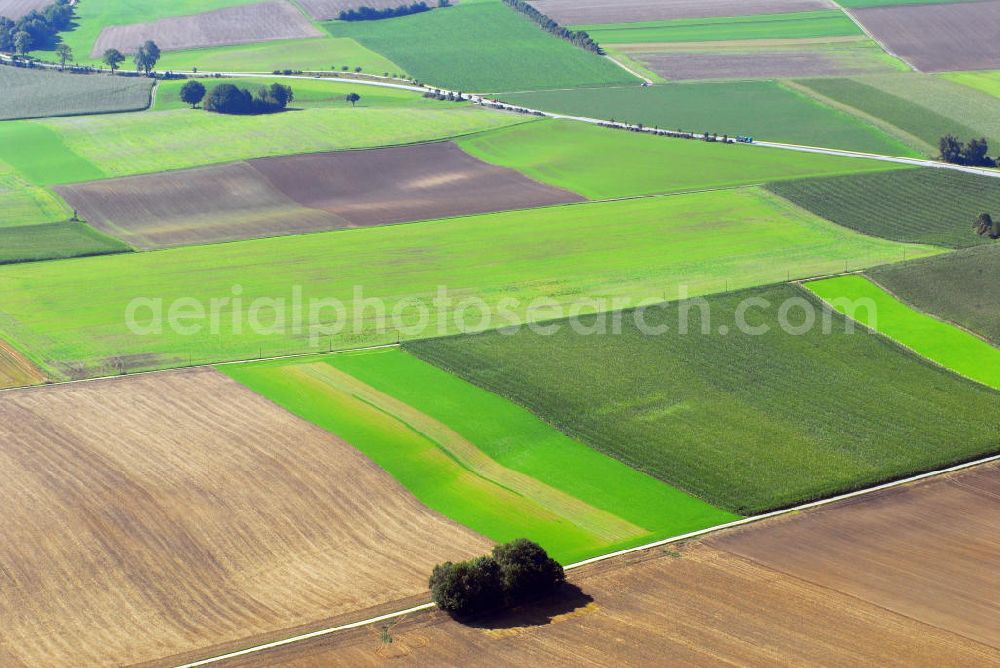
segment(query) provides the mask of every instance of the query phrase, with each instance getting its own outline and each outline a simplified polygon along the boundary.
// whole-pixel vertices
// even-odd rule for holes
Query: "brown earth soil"
[[[439,612],[414,614],[387,630],[394,642],[386,644],[380,627],[357,629],[225,662],[219,666],[285,666],[372,665],[393,660],[403,665],[721,665],[1000,665],[1000,648],[995,621],[1000,617],[1000,469],[996,464],[723,533],[701,541],[631,555],[572,571],[565,595],[531,608],[472,626],[458,625]]]
[[[337,19],[342,11],[364,7],[379,9],[395,8],[404,5],[412,4],[413,0],[299,0],[299,4],[312,16],[318,20],[330,20]],[[429,7],[433,8],[437,6],[437,0],[426,0]],[[459,0],[452,0],[452,4],[458,4]]]
[[[920,70],[927,72],[1000,68],[1000,0],[962,3],[891,6],[854,10],[855,15],[871,33],[891,50]]]
[[[92,225],[141,249],[378,225],[582,201],[579,195],[535,182],[513,170],[490,165],[468,155],[452,143],[433,143],[413,146],[259,159],[227,165],[62,186],[56,190]]]
[[[879,60],[872,62],[865,59],[845,58],[834,50],[800,50],[796,49],[737,53],[731,52],[709,53],[702,52],[634,53],[633,57],[640,60],[656,73],[669,80],[685,80],[781,78],[817,76],[849,76],[889,70],[880,66]]]
[[[107,49],[116,48],[126,54],[133,53],[145,40],[154,40],[163,51],[241,44],[283,39],[318,37],[324,34],[309,22],[301,12],[286,1],[273,1],[256,4],[232,7],[193,15],[167,18],[147,23],[107,27],[103,29],[90,54],[92,58],[99,58]]]
[[[463,558],[489,550],[489,542],[426,509],[380,468],[332,435],[297,418],[213,370],[197,370],[7,392],[0,401],[0,536],[0,661],[1,665],[64,666],[121,665],[150,660],[302,625],[423,593],[432,565],[446,559]]]
[[[13,20],[16,20],[34,10],[40,11],[48,5],[52,3],[52,0],[0,0],[0,16],[6,17]]]
[[[688,18],[739,16],[828,9],[834,6],[829,0],[532,0],[531,5],[563,25],[630,22]]]
[[[40,384],[45,381],[44,375],[29,361],[12,347],[4,341],[0,339],[0,389]]]

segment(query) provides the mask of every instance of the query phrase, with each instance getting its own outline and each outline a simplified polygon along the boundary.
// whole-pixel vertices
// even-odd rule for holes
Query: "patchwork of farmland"
[[[551,307],[598,310],[617,298],[627,304],[673,298],[683,289],[695,295],[867,267],[939,251],[928,247],[902,246],[839,228],[756,188],[543,208],[407,225],[350,230],[52,263],[0,267],[0,288],[6,296],[0,308],[0,335],[23,348],[35,362],[57,377],[83,377],[115,372],[365,346],[506,325],[511,317],[527,322],[553,318]],[[191,302],[201,305],[202,320],[191,330],[191,319],[156,318],[156,304],[173,313],[188,313]],[[133,304],[134,329],[123,316]],[[381,309],[366,305],[380,299]],[[291,301],[299,304],[298,321]]]
[[[932,168],[919,168],[884,172],[778,182],[766,186],[774,193],[828,220],[863,233],[903,242],[924,243],[956,248],[992,243],[988,238],[977,235],[974,229],[975,220],[982,212],[996,211],[1000,216],[1000,179],[962,172]]]
[[[5,393],[0,404],[0,469],[5,480],[0,526],[6,539],[0,549],[5,581],[0,607],[3,628],[2,655],[14,664],[89,665],[140,662],[322,620],[423,593],[429,568],[446,558],[464,558],[489,548],[486,540],[428,510],[379,468],[341,440],[293,416],[214,371],[203,370]]]
[[[5,91],[0,100],[0,120],[54,116],[67,116],[141,110],[150,107],[152,80],[140,78],[66,74],[38,68],[0,67],[0,87]]]
[[[328,429],[365,453],[431,508],[498,542],[526,536],[540,543],[550,554],[567,563],[605,552],[730,521],[736,518],[567,438],[521,408],[396,349],[306,359],[221,367],[223,371],[303,418]]]
[[[503,99],[509,103],[573,115],[643,124],[649,127],[715,132],[732,136],[747,135],[761,139],[886,154],[904,154],[912,152],[899,141],[847,114],[817,103],[801,93],[771,81],[707,83],[658,86],[647,88],[632,87],[546,91],[504,95]]]
[[[995,286],[995,279],[1000,268],[1000,248],[992,244],[942,256],[932,261],[919,261],[903,264],[898,267],[885,267],[869,273],[873,279],[899,298],[922,311],[959,325],[1000,347],[1000,295]]]
[[[999,612],[993,575],[999,567],[996,533],[990,529],[1000,518],[1000,468],[995,464],[935,480],[726,532],[717,537],[619,558],[571,571],[563,594],[474,626],[464,626],[435,611],[409,616],[392,627],[392,648],[374,653],[371,629],[352,630],[224,662],[226,668],[262,668],[266,666],[317,668],[341,661],[356,665],[383,665],[387,655],[420,664],[463,663],[527,664],[544,655],[549,662],[570,665],[655,665],[666,657],[683,664],[888,664],[994,665],[1000,655],[1000,638],[992,621]]]
[[[389,20],[328,23],[324,25],[333,36],[351,38],[394,62],[415,78],[432,85],[470,92],[494,92],[620,84],[638,84],[639,80],[610,61],[552,36],[498,0],[467,0],[451,7]]]
[[[532,4],[542,12],[564,25],[652,21],[656,20],[713,17],[725,17],[809,11],[833,8],[833,4],[828,0],[669,0],[622,0],[615,2],[604,0],[533,0]]]
[[[996,26],[1000,21],[1000,0],[981,0],[973,2],[880,6],[856,9],[853,13],[869,32],[892,52],[898,55],[921,71],[930,72],[956,70],[990,69],[1000,67],[1000,46],[997,42]]]
[[[926,364],[865,331],[852,331],[843,318],[802,297],[802,291],[783,286],[644,310],[638,318],[625,317],[620,335],[581,335],[568,325],[542,333],[524,329],[513,335],[497,332],[408,343],[406,349],[483,387],[515,400],[572,436],[632,466],[733,512],[751,514],[824,496],[995,451],[1000,440],[1000,429],[988,415],[1000,406],[1000,395]],[[583,326],[597,332],[599,315],[582,319]],[[805,313],[811,313],[817,325],[802,332]],[[782,312],[793,325],[781,327]]]
[[[532,181],[514,171],[489,165],[469,156],[451,143],[434,143],[403,147],[259,159],[220,166],[62,186],[56,190],[93,226],[143,249],[360,227],[582,201],[580,196]]]

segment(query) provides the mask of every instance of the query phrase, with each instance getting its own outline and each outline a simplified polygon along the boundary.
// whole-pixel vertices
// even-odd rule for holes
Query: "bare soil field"
[[[330,213],[301,206],[274,186],[247,162],[238,162],[225,165],[61,186],[56,189],[73,208],[92,226],[137,248],[146,250],[179,245],[206,243],[335,229],[349,226],[346,220]]]
[[[187,16],[166,18],[151,22],[121,26],[110,26],[103,29],[90,54],[92,58],[99,58],[107,48],[116,48],[125,54],[133,53],[145,40],[153,40],[164,51],[262,42],[272,40],[319,37],[324,34],[309,22],[303,14],[289,3],[281,0],[257,4],[238,6]]]
[[[1000,0],[990,0],[964,3],[888,6],[854,10],[856,16],[871,33],[892,51],[923,72],[989,69],[1000,68],[1000,35],[997,28],[1000,23]]]
[[[1000,644],[994,622],[1000,612],[1000,533],[1000,465],[991,465],[738,529],[701,541],[638,553],[572,571],[564,594],[541,604],[469,626],[458,625],[439,612],[414,615],[387,629],[394,642],[385,644],[379,627],[354,630],[218,664],[227,666],[291,666],[309,668],[331,665],[377,665],[393,660],[408,665],[464,664],[491,665],[527,663],[549,665],[720,665],[1000,665]]]
[[[299,0],[299,4],[314,18],[318,20],[330,20],[337,19],[342,11],[364,7],[379,9],[395,8],[404,5],[412,4],[412,0]],[[428,6],[436,8],[437,2],[427,2]],[[452,0],[452,4],[458,4],[458,0]]]
[[[828,0],[532,0],[531,5],[563,25],[635,22],[673,19],[753,15],[829,9],[835,5]]]
[[[342,441],[286,412],[213,370],[196,370],[6,392],[0,402],[0,497],[4,510],[0,519],[0,663],[6,665],[68,666],[129,664],[152,661],[196,649],[325,620],[424,592],[430,567],[445,559],[463,558],[488,550],[487,541],[427,510],[382,470]]]
[[[656,73],[670,80],[755,79],[818,76],[848,76],[873,72],[873,64],[864,60],[843,59],[837,52],[825,49],[805,50],[792,50],[758,51],[742,53],[725,52],[713,53],[702,52],[640,53],[633,54]]]
[[[48,5],[51,4],[51,0],[0,0],[0,16],[16,20],[34,10],[41,10]]]
[[[258,159],[219,166],[62,186],[56,189],[92,226],[143,249],[369,226],[574,202],[584,199],[574,193],[535,182],[517,172],[478,161],[448,141],[412,146]]]
[[[3,340],[0,340],[0,389],[39,384],[45,381],[44,375],[29,361]]]

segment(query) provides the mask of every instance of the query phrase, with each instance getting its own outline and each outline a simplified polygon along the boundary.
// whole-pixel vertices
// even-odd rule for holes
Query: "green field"
[[[986,71],[950,72],[937,75],[942,78],[977,90],[995,98],[1000,99],[1000,70]]]
[[[498,542],[528,536],[564,563],[738,519],[570,439],[515,404],[465,382],[396,348],[369,352],[308,358],[304,360],[219,366],[220,370],[299,416],[320,425],[351,443],[400,481],[424,504]]]
[[[929,155],[936,155],[939,138],[947,134],[955,134],[965,139],[977,135],[975,130],[962,122],[936,112],[913,101],[888,93],[877,87],[846,78],[798,79],[796,83],[842,105],[849,107],[891,126],[902,139]]]
[[[950,323],[942,321],[919,311],[902,302],[876,284],[862,276],[852,275],[806,283],[808,289],[841,312],[934,362],[980,383],[1000,390],[1000,349]]]
[[[704,306],[688,308],[689,332],[681,332],[682,309],[678,305],[649,309],[644,316],[646,326],[669,326],[667,333],[645,334],[626,313],[620,334],[579,334],[566,325],[545,335],[524,329],[513,335],[496,332],[410,343],[404,349],[516,402],[576,439],[714,504],[745,515],[843,492],[1000,449],[1000,430],[994,417],[1000,408],[1000,395],[928,364],[862,329],[849,333],[841,316],[826,312],[832,326],[827,335],[820,325],[824,316],[816,312],[817,326],[805,333],[789,334],[778,325],[781,306],[789,299],[823,311],[795,287],[781,286],[710,298]],[[767,325],[770,329],[755,336],[717,328],[738,323],[738,308],[755,297],[746,319],[751,326]],[[799,306],[788,321],[801,324],[803,310]],[[580,325],[595,325],[591,318],[583,318]],[[707,319],[709,334],[700,330]]]
[[[859,36],[864,34],[858,26],[840,10],[816,11],[746,16],[714,17],[626,23],[573,26],[576,30],[585,30],[600,44],[618,44],[753,40],[794,39],[852,36]]]
[[[860,232],[898,241],[932,244],[957,248],[992,242],[972,231],[978,215],[985,211],[1000,216],[1000,179],[938,168],[918,168],[887,172],[781,182],[768,185],[769,190],[822,217]]]
[[[469,105],[462,103],[443,103],[428,99],[407,90],[362,85],[330,78],[318,79],[297,79],[290,82],[280,78],[259,77],[225,78],[206,77],[199,79],[208,90],[221,83],[228,83],[253,90],[276,82],[291,85],[294,92],[294,100],[291,105],[291,109],[322,107],[352,109],[351,105],[344,98],[349,92],[356,92],[362,97],[354,108],[361,109],[379,108],[442,109],[453,109]],[[187,82],[183,80],[163,81],[158,86],[153,111],[187,110],[191,107],[179,99],[180,90]]]
[[[151,80],[142,78],[71,74],[37,68],[33,69],[3,66],[0,69],[0,88],[6,92],[0,98],[0,120],[106,113],[147,109],[150,102]]]
[[[63,221],[71,217],[72,211],[57,195],[42,187],[31,184],[21,177],[6,163],[0,162],[0,228],[27,225],[34,225],[53,222]]]
[[[496,92],[584,86],[639,83],[637,79],[610,61],[548,34],[529,20],[497,0],[464,0],[456,6],[395,19],[352,22],[330,22],[323,25],[333,36],[351,38],[396,63],[414,77],[430,85],[471,92]]]
[[[869,238],[830,224],[756,188],[555,207],[450,219],[442,221],[266,239],[0,269],[0,334],[57,377],[95,375],[123,366],[134,370],[365,346],[552,318],[568,308],[588,312],[677,297],[685,289],[693,295],[843,271],[901,259],[903,248],[895,243]],[[170,325],[169,308],[190,309],[192,299],[207,313],[197,332]],[[140,302],[135,318],[139,334],[129,329],[124,315],[135,298],[161,301],[161,330],[148,331],[155,318],[151,301]],[[314,319],[309,316],[313,299],[339,299],[344,308],[316,307]],[[936,252],[933,248],[906,247],[908,257]],[[300,308],[298,321],[293,308],[297,290]],[[381,299],[381,309],[360,299]]]
[[[132,249],[120,241],[99,232],[83,223],[73,222],[58,222],[35,225],[24,225],[12,227],[0,227],[0,264],[6,264],[127,252]]]
[[[930,261],[925,260],[903,264],[896,267],[885,267],[869,273],[873,279],[906,302],[925,312],[955,323],[989,340],[1000,347],[1000,292],[996,286],[1000,268],[1000,247],[996,243],[941,256]]]
[[[771,81],[746,81],[742,82],[673,84],[642,88],[638,87],[586,89],[524,93],[503,96],[504,101],[543,110],[602,119],[624,121],[665,128],[734,135],[742,134],[769,140],[892,155],[915,154],[898,140],[848,114],[823,105],[803,94]]]
[[[895,169],[890,163],[736,145],[659,137],[604,128],[571,121],[544,121],[461,139],[458,143],[464,150],[485,161],[516,169],[537,180],[572,190],[592,199],[598,199],[754,184],[793,178]]]
[[[420,101],[419,109],[394,104],[386,107],[370,107],[314,108],[259,116],[229,116],[188,109],[151,113],[12,122],[0,125],[0,159],[11,164],[24,176],[37,184],[58,184],[207,165],[257,157],[414,143],[440,139],[526,122],[524,117],[487,111],[472,106],[443,103],[428,107],[419,96],[413,98]]]
[[[365,72],[381,75],[385,72],[403,74],[403,70],[386,58],[362,46],[354,40],[327,37],[305,39],[272,41],[255,44],[166,52],[158,64],[158,69],[168,71],[191,71],[194,67],[201,71],[236,72],[269,72],[286,69],[327,71],[334,67],[338,70],[347,65],[352,72],[355,67],[362,67]]]

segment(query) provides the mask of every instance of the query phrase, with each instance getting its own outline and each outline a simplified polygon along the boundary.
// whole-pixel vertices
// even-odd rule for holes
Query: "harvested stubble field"
[[[22,355],[5,342],[0,339],[0,389],[39,384],[45,381],[44,375]]]
[[[0,66],[0,88],[5,92],[0,98],[0,120],[54,116],[65,116],[141,110],[149,107],[153,82],[148,78],[63,73],[39,68],[27,68]]]
[[[988,0],[972,2],[874,7],[854,10],[854,14],[867,29],[890,50],[922,71],[929,72],[956,70],[992,69],[1000,67],[1000,44],[997,39],[996,27],[1000,22],[1000,0]]]
[[[532,5],[561,24],[568,25],[634,22],[690,18],[745,16],[749,15],[800,12],[834,8],[830,0],[533,0]]]
[[[132,53],[146,40],[153,40],[164,51],[253,43],[272,40],[319,37],[323,35],[299,10],[284,0],[274,0],[269,2],[225,8],[187,16],[164,18],[153,22],[104,28],[90,52],[91,58],[99,58],[107,49],[115,48],[126,54]]]
[[[828,220],[863,233],[903,242],[923,243],[958,248],[991,243],[988,238],[978,236],[973,229],[977,216],[984,211],[1000,212],[1000,179],[939,168],[917,168],[881,173],[862,174],[780,182],[767,185],[770,191]]]
[[[143,249],[380,225],[582,201],[583,197],[532,181],[517,172],[478,161],[448,141],[411,146],[261,159],[212,167],[57,187],[57,191],[93,226]]]
[[[816,176],[891,170],[897,168],[889,163],[788,151],[764,151],[745,146],[661,137],[610,129],[569,121],[543,121],[457,139],[460,147],[482,160],[517,170],[538,181],[577,192],[591,199],[601,199],[729,187]]]
[[[3,489],[0,608],[0,656],[5,664],[60,666],[132,664],[323,620],[425,592],[427,572],[438,562],[488,550],[487,541],[429,511],[375,465],[339,439],[295,417],[215,371],[201,370],[6,393],[0,406],[0,470],[5,481]]]
[[[903,248],[897,243],[866,237],[827,222],[758,189],[743,189],[599,203],[586,203],[412,224],[282,237],[79,260],[0,267],[0,335],[17,344],[54,375],[76,377],[205,362],[359,347],[479,328],[479,310],[469,313],[465,299],[481,298],[501,325],[507,323],[506,306],[514,316],[525,320],[552,319],[551,311],[532,303],[538,297],[555,298],[563,309],[589,298],[628,301],[673,298],[682,284],[694,295],[861,268],[902,259]],[[196,300],[205,310],[197,332],[162,321],[162,331],[138,335],[128,329],[124,315],[134,298],[163,299],[163,308]],[[135,325],[153,325],[155,303],[140,301]],[[360,303],[358,285],[365,299],[384,299],[384,313]],[[295,288],[301,288],[301,327],[295,327]],[[906,247],[907,257],[938,252],[930,247]],[[318,329],[310,327],[309,303],[320,299],[313,316]],[[326,304],[331,298],[345,305],[343,314]],[[221,315],[214,332],[209,316],[212,308]],[[439,299],[441,285],[449,290],[443,306]]]
[[[633,87],[544,91],[505,95],[502,100],[515,104],[573,115],[643,124],[649,127],[728,133],[730,137],[742,134],[768,140],[894,155],[914,153],[898,140],[844,112],[834,110],[773,81],[742,81],[738,82],[663,85],[647,88]]]
[[[1000,270],[1000,247],[996,243],[941,256],[933,261],[915,261],[895,267],[885,267],[869,273],[872,278],[902,300],[924,312],[929,313],[964,327],[1000,346],[1000,292],[996,288],[996,278]]]
[[[39,11],[51,3],[50,0],[0,0],[0,17],[5,17],[16,21],[19,18],[35,10]]]
[[[1000,641],[994,621],[1000,613],[997,576],[1000,571],[1000,548],[995,527],[1000,520],[1000,467],[991,465],[927,482],[751,526],[696,542],[633,555],[572,571],[563,595],[474,625],[461,625],[436,611],[410,616],[389,627],[392,645],[384,645],[377,628],[362,628],[222,662],[223,668],[319,668],[335,664],[386,665],[391,659],[419,665],[455,664],[508,665],[534,664],[573,665],[684,665],[1000,665]]]
[[[386,9],[395,8],[412,3],[408,0],[297,0],[299,4],[314,18],[318,20],[330,20],[337,19],[342,11],[367,7],[377,9]],[[427,2],[429,7],[436,7],[437,2]],[[457,4],[460,0],[452,0],[452,4]]]
[[[297,415],[326,428],[366,454],[429,507],[483,535],[500,542],[526,536],[542,545],[552,556],[565,563],[730,521],[736,518],[567,437],[518,406],[397,349],[219,367],[223,371]]]
[[[523,328],[514,335],[495,332],[407,343],[405,349],[485,388],[512,399],[570,435],[630,465],[728,510],[747,515],[831,495],[1000,449],[1000,427],[992,417],[1000,407],[1000,394],[934,367],[820,306],[795,287],[783,286],[709,298],[704,304],[671,304],[645,311],[644,323],[660,335],[650,335],[627,316],[620,335],[580,335],[567,325],[547,336]],[[778,313],[790,303],[789,322],[800,327],[803,309],[815,308],[815,326],[792,335],[780,327]],[[749,303],[752,313],[742,331],[737,308]],[[583,319],[583,327],[599,330],[598,315]],[[688,333],[682,333],[682,316],[687,318]]]
[[[842,313],[873,329],[935,363],[1000,391],[1000,349],[980,338],[951,324],[921,312],[904,303],[864,276],[850,275],[806,283],[805,287]]]

